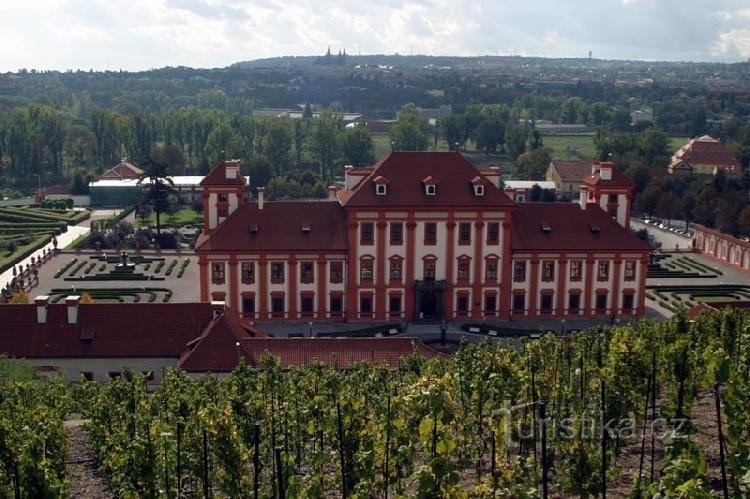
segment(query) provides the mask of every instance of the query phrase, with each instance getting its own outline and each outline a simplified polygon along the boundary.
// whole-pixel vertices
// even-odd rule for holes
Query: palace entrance
[[[422,281],[417,280],[415,283],[416,307],[414,321],[435,322],[440,322],[443,318],[443,309],[445,285],[445,280],[435,281],[428,280]]]

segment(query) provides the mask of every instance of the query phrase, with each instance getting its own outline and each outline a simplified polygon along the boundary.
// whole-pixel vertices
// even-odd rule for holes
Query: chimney
[[[353,179],[351,175],[352,170],[354,169],[353,165],[346,165],[344,166],[345,174],[345,189],[350,190],[354,187]]]
[[[80,295],[70,295],[66,297],[65,302],[67,308],[67,312],[68,324],[77,324],[78,322],[79,311]]]
[[[614,164],[609,162],[605,162],[600,164],[599,170],[600,178],[603,180],[612,180],[612,172]]]
[[[596,160],[592,162],[592,168],[591,173],[592,175],[597,173],[599,169],[600,163],[600,161]]]
[[[47,306],[49,302],[49,296],[45,295],[42,295],[35,297],[35,301],[37,312],[37,324],[45,324],[47,320]]]
[[[264,206],[264,199],[265,187],[257,187],[258,211],[262,211]]]
[[[237,178],[238,176],[239,165],[239,161],[234,160],[230,161],[224,161],[225,171],[225,178],[228,180],[232,180]]]
[[[331,185],[332,186],[328,186],[328,199],[331,200],[336,200],[336,195],[337,189],[335,186]]]
[[[212,319],[217,319],[223,315],[226,307],[225,301],[211,301]]]

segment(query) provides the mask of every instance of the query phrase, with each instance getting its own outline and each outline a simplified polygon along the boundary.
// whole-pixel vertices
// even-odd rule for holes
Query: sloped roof
[[[357,363],[370,362],[397,368],[402,360],[416,352],[427,358],[441,355],[417,339],[404,337],[394,338],[286,338],[240,339],[239,356],[235,341],[228,335],[218,330],[214,333],[218,339],[210,344],[214,352],[200,358],[208,361],[198,361],[195,352],[193,357],[180,362],[180,367],[189,372],[229,372],[237,366],[240,356],[250,365],[262,367],[262,358],[266,354],[278,357],[283,369],[320,363],[344,369],[353,367]]]
[[[591,164],[588,162],[574,162],[554,161],[550,164],[557,172],[562,182],[581,182],[586,177],[591,174]]]
[[[598,170],[594,173],[587,176],[581,182],[591,186],[621,189],[634,189],[635,185],[631,179],[617,168],[614,163],[603,162],[598,165],[605,166],[609,166],[612,172],[611,179],[607,180],[602,179]],[[594,167],[596,167],[598,163],[594,162]]]
[[[247,185],[247,179],[239,173],[239,160],[225,160],[220,163],[207,175],[203,179],[200,184],[201,186],[212,185],[210,186],[233,185]],[[238,168],[237,177],[227,180],[225,171],[226,166],[234,166]]]
[[[471,180],[481,172],[458,152],[393,152],[375,165],[372,173],[358,184],[353,193],[345,202],[347,207],[433,207],[446,206],[463,207],[468,206],[511,207],[515,206],[512,200],[490,181],[485,179],[485,190],[483,196],[475,196]],[[377,195],[372,181],[379,176],[387,177],[391,182],[387,195]],[[434,196],[425,196],[423,180],[430,177],[434,178],[439,184]]]
[[[692,164],[699,165],[703,164],[724,167],[739,167],[739,163],[731,154],[723,143],[705,134],[704,136],[691,140],[677,151],[672,159],[672,164],[678,164],[681,160]]]
[[[103,173],[99,178],[137,178],[145,171],[123,160],[118,164]]]
[[[0,352],[13,357],[39,358],[90,357],[179,357],[185,349],[187,343],[199,335],[203,329],[211,320],[213,312],[211,303],[132,303],[112,304],[97,303],[93,304],[79,304],[77,324],[67,324],[67,306],[63,304],[51,304],[47,306],[47,323],[38,324],[36,304],[18,304],[0,305]],[[81,339],[90,338],[89,342]]]
[[[651,251],[651,247],[645,242],[620,225],[597,205],[589,205],[583,210],[578,203],[524,203],[514,212],[511,239],[511,250],[516,251],[627,251],[645,252]],[[541,230],[542,224],[547,224],[551,229],[548,233]],[[592,225],[598,228],[598,232],[592,231]]]
[[[265,202],[263,210],[258,210],[258,203],[246,203],[240,207],[226,220],[208,235],[202,235],[196,247],[197,250],[284,251],[343,251],[347,249],[346,223],[344,209],[337,201],[285,201]],[[302,232],[302,225],[311,227],[309,232]]]

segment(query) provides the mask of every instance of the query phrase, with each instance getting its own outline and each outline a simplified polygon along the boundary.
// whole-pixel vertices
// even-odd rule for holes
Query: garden
[[[721,276],[722,272],[697,261],[689,256],[664,254],[656,254],[648,267],[647,277],[660,279],[669,278],[682,278],[691,279],[714,278]]]
[[[84,281],[88,282],[99,281],[163,281],[169,277],[182,278],[187,268],[191,262],[191,258],[170,258],[155,256],[128,255],[124,250],[121,254],[112,254],[92,255],[88,257],[73,257],[55,272],[54,278],[66,281]]]
[[[722,284],[700,285],[688,284],[684,285],[647,285],[646,297],[656,302],[662,307],[674,313],[683,308],[689,308],[701,302],[722,302],[727,301],[750,300],[750,286],[739,284]]]

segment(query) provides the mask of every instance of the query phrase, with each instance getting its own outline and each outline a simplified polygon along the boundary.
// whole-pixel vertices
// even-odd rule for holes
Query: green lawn
[[[203,221],[203,215],[189,207],[180,209],[176,214],[172,216],[162,213],[160,217],[160,220],[163,225],[172,225],[176,226],[195,225],[201,224]],[[146,220],[138,219],[137,224],[140,226],[155,226],[156,222],[156,217],[155,213],[151,213],[150,217]]]

